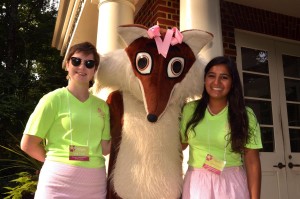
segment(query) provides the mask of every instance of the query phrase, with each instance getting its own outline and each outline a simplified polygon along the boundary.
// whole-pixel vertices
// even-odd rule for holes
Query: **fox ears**
[[[190,30],[186,30],[181,32],[181,33],[183,37],[182,42],[186,43],[191,49],[193,51],[194,55],[197,55],[204,46],[210,42],[213,38],[213,34],[212,34],[208,32],[196,29],[192,29]],[[131,24],[133,25],[129,25],[119,26],[118,31],[119,34],[121,38],[124,42],[126,46],[128,46],[135,40],[141,37],[144,37],[149,38],[148,33],[148,28],[142,25],[136,24]]]

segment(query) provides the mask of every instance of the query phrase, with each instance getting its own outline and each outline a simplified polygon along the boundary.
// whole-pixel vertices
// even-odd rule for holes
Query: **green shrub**
[[[16,185],[12,187],[3,187],[9,191],[3,193],[7,195],[4,199],[16,199],[32,198],[34,197],[34,194],[36,190],[37,184],[37,176],[33,176],[27,172],[21,172],[14,175],[19,176],[15,179],[10,181],[10,182],[14,182]]]
[[[5,199],[16,199],[33,198],[34,193],[35,193],[38,180],[38,175],[43,163],[38,161],[33,158],[29,156],[24,152],[21,149],[19,145],[20,141],[13,134],[9,133],[14,140],[14,144],[9,143],[7,146],[0,145],[0,148],[4,149],[9,154],[7,158],[0,158],[1,167],[0,168],[0,179],[12,179],[7,182],[7,185],[2,188],[8,190],[2,194],[6,195]]]

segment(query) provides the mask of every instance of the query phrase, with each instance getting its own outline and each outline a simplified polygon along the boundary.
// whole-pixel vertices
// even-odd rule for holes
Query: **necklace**
[[[207,104],[207,108],[209,113],[213,116],[220,114],[219,113],[224,111],[225,109],[226,106],[227,108],[228,104],[227,102],[227,104],[223,109],[222,107],[222,110],[221,111],[217,113],[213,113],[210,108],[209,104]]]
[[[69,91],[67,88],[67,97],[68,101],[69,117],[69,121],[70,125],[69,125],[70,130],[71,134],[70,132],[71,140],[71,145],[73,145],[73,138],[72,123],[72,118],[71,120],[72,115],[70,114],[72,114],[71,109],[69,95]],[[89,124],[89,128],[87,140],[86,146],[90,145],[89,144],[89,137],[91,130],[91,124],[92,108],[91,106],[90,111]]]
[[[207,108],[209,113],[213,116],[217,115],[213,113],[210,108],[208,104],[207,103]]]

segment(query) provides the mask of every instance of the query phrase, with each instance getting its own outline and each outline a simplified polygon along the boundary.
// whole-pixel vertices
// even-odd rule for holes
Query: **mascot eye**
[[[142,52],[140,53],[138,53],[136,57],[136,67],[138,71],[142,74],[149,74],[151,72],[152,66],[152,61],[151,57],[148,53]]]
[[[168,77],[172,78],[176,78],[176,77],[180,76],[184,68],[184,59],[180,57],[175,57],[173,58],[169,61],[169,62],[167,70],[168,76]]]

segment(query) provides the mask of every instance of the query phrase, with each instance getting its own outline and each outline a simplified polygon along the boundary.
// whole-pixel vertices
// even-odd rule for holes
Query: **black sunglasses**
[[[80,66],[80,65],[82,61],[82,59],[77,57],[71,57],[71,61],[72,65],[76,67]],[[89,69],[93,68],[95,65],[95,61],[93,60],[83,60],[84,62],[85,67]]]

